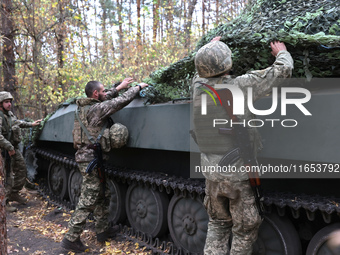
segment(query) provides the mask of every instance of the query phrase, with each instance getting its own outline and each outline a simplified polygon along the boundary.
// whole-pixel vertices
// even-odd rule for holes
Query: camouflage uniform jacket
[[[202,153],[201,157],[202,161],[202,165],[217,165],[224,154],[234,148],[234,137],[230,135],[222,135],[218,134],[218,129],[221,125],[213,129],[213,119],[230,119],[223,107],[219,105],[216,106],[211,98],[207,96],[207,110],[208,112],[206,116],[202,116],[201,111],[201,94],[206,93],[200,88],[203,86],[200,82],[208,84],[212,86],[216,84],[233,84],[242,90],[244,95],[247,96],[247,87],[253,87],[253,102],[270,92],[272,87],[278,86],[283,79],[291,77],[293,66],[293,60],[289,52],[285,51],[281,51],[276,55],[276,60],[272,66],[262,70],[250,71],[249,73],[233,78],[229,75],[210,78],[201,78],[198,76],[194,77],[193,82],[194,118],[195,133],[199,147]],[[241,181],[248,178],[246,173],[233,174],[231,173],[203,172],[206,178],[213,181],[220,181],[227,178],[233,181]],[[255,155],[262,147],[261,139],[257,129],[248,127],[248,130],[254,151]],[[247,100],[245,100],[244,111],[244,115],[238,116],[241,122],[254,118],[247,106]],[[243,165],[242,159],[236,162],[235,165],[238,169]]]
[[[96,99],[90,98],[81,98],[77,100],[76,104],[80,107],[90,106],[87,112],[87,127],[85,123],[83,124],[88,128],[97,128],[101,129],[107,122],[108,118],[114,113],[118,111],[130,103],[135,97],[139,93],[139,88],[138,86],[132,87],[120,96],[116,97],[118,94],[117,90],[114,88],[107,92],[106,101],[102,102]],[[76,152],[75,157],[77,163],[84,162],[90,162],[95,156],[93,150],[86,148],[88,144],[80,143],[79,141],[79,145]]]
[[[27,122],[22,120],[18,120],[11,111],[6,112],[8,113],[3,112],[4,120],[1,114],[0,117],[0,148],[2,148],[8,151],[14,150],[14,147],[18,145],[20,143],[21,139],[21,132],[20,128],[25,128],[32,127],[32,122]],[[11,133],[10,139],[9,137],[9,133]]]

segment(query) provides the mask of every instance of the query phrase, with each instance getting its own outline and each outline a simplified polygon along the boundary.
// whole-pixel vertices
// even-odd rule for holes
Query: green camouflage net
[[[186,97],[190,95],[189,91],[191,80],[195,72],[194,59],[196,51],[216,36],[221,36],[221,40],[229,46],[233,53],[233,75],[240,75],[252,70],[263,69],[271,65],[274,61],[269,45],[270,41],[278,40],[285,43],[294,60],[294,66],[293,77],[305,77],[309,80],[313,77],[340,77],[340,7],[339,0],[258,0],[251,2],[239,17],[212,30],[198,42],[196,49],[187,57],[163,69],[152,73],[146,82],[156,84],[155,88],[166,98]]]

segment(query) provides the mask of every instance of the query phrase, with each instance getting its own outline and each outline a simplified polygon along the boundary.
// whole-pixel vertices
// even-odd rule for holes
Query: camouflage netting
[[[222,36],[221,41],[226,42],[233,52],[233,74],[240,75],[250,70],[262,69],[271,65],[274,60],[268,43],[274,40],[279,40],[285,43],[288,50],[293,56],[295,65],[293,77],[305,77],[309,79],[313,77],[340,77],[340,0],[334,0],[253,0],[239,17],[212,30],[198,42],[196,49],[187,57],[163,69],[152,73],[147,81],[155,84],[158,91],[168,98],[188,96],[191,79],[195,73],[194,58],[196,51],[216,36]]]

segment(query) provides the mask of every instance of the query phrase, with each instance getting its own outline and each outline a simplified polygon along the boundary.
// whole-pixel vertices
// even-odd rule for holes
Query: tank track
[[[321,214],[324,222],[328,224],[332,222],[333,216],[340,216],[340,198],[318,196],[316,195],[305,195],[301,194],[297,195],[292,193],[271,192],[273,193],[266,193],[264,197],[264,203],[268,211],[270,212],[274,206],[280,216],[284,216],[287,212],[289,210],[293,218],[297,219],[301,217],[302,213],[305,213],[309,221],[314,221],[318,214]]]
[[[172,177],[162,173],[146,172],[115,167],[110,166],[106,166],[105,169],[110,178],[114,178],[118,182],[130,184],[134,183],[143,184],[155,190],[169,194],[183,195],[185,197],[189,197],[194,198],[199,197],[203,200],[205,191],[204,180],[190,180],[179,177],[172,176]],[[163,241],[158,238],[153,238],[147,234],[127,226],[121,226],[122,232],[126,235],[129,240],[137,241],[141,246],[145,246],[155,254],[190,255],[200,255],[195,253],[189,253],[179,247],[176,247],[174,243],[170,241]],[[36,149],[36,153],[44,159],[61,165],[71,170],[77,169],[77,164],[75,161],[74,157],[47,149]],[[39,189],[43,197],[48,203],[71,210],[75,208],[74,204],[59,197],[51,193],[47,185],[41,182]]]
[[[148,172],[137,170],[132,170],[121,167],[105,166],[105,171],[110,177],[114,178],[118,181],[130,184],[134,182],[136,183],[145,184],[145,185],[161,192],[165,192],[168,194],[173,193],[177,195],[189,196],[194,198],[198,196],[203,199],[205,191],[205,186],[203,180],[191,180],[179,177],[173,176],[169,176],[163,173]],[[69,155],[59,153],[54,151],[43,149],[37,149],[36,153],[42,157],[52,162],[58,163],[71,170],[77,168],[77,164],[74,158]]]
[[[299,219],[304,213],[310,221],[314,221],[317,217],[321,215],[324,222],[328,224],[332,222],[335,216],[340,217],[340,200],[339,198],[310,195],[276,192],[271,192],[265,191],[263,199],[266,213],[277,212],[280,217],[289,214],[295,219]],[[186,179],[179,177],[171,176],[161,173],[148,172],[137,170],[131,170],[117,167],[107,166],[106,171],[109,176],[120,182],[129,184],[134,183],[143,184],[155,190],[169,194],[173,193],[179,195],[187,196],[194,198],[198,196],[203,200],[205,192],[205,185],[203,180],[196,180]],[[133,229],[127,226],[123,226],[123,233],[127,235],[129,239],[137,241],[141,244],[152,250],[154,254],[174,254],[178,255],[185,254],[190,254],[177,247],[171,242],[161,241],[157,238],[153,238],[142,232]],[[73,156],[71,156],[47,149],[39,149],[35,152],[43,158],[52,162],[58,163],[71,170],[78,168]],[[65,207],[72,210],[75,207],[68,201],[63,201],[58,197],[49,194],[48,188],[41,186],[43,196],[47,201],[56,205]]]

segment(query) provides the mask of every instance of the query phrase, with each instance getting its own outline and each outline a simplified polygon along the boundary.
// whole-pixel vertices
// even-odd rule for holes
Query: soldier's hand
[[[130,84],[135,81],[134,80],[134,79],[130,77],[127,78],[126,77],[116,89],[119,91],[119,90],[127,88],[129,84]]]
[[[41,124],[39,123],[43,120],[41,119],[37,120],[32,123],[32,126],[37,126]]]
[[[211,41],[211,42],[216,41],[220,41],[221,37],[222,36],[216,36],[218,37],[214,37]]]
[[[140,85],[142,89],[150,85],[145,83],[141,82],[143,83],[139,83],[139,85]]]
[[[279,52],[285,50],[287,50],[285,44],[281,42],[277,41],[273,41],[275,42],[271,42],[270,45],[272,50],[271,54],[276,57]]]
[[[8,151],[9,156],[15,155],[15,150],[10,150],[12,151]]]

